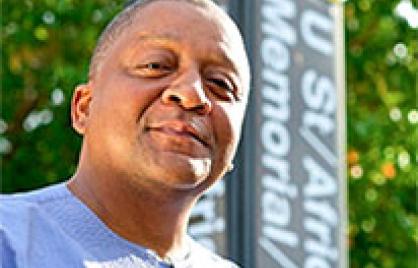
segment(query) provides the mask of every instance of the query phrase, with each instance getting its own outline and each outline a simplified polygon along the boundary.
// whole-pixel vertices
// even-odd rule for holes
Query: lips
[[[182,136],[190,137],[196,140],[205,146],[209,147],[207,131],[204,130],[204,128],[195,123],[190,122],[186,122],[179,120],[171,120],[169,121],[164,121],[156,123],[152,123],[149,127],[147,127],[148,130],[159,131],[169,135]]]

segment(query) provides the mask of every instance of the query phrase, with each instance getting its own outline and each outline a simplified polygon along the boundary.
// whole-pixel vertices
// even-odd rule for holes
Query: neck
[[[146,248],[153,250],[162,258],[177,256],[184,254],[188,249],[186,234],[186,230],[190,211],[197,198],[196,194],[191,194],[187,192],[173,189],[162,189],[156,186],[157,190],[150,192],[134,186],[127,181],[119,177],[116,179],[103,176],[87,176],[81,172],[77,172],[67,185],[71,192],[84,203],[113,231],[120,236],[134,243]]]

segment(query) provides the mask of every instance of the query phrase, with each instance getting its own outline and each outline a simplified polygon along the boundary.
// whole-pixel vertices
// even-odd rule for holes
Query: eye
[[[147,78],[156,78],[164,76],[170,73],[175,68],[170,64],[164,62],[152,61],[141,64],[135,66],[135,74]]]
[[[149,70],[167,69],[168,67],[163,65],[163,64],[156,62],[151,62],[146,64],[142,67],[145,68]]]
[[[228,100],[237,99],[236,92],[234,84],[226,75],[220,74],[217,74],[209,76],[206,79],[209,88],[213,94],[224,100]]]
[[[230,92],[233,92],[233,87],[230,82],[224,79],[215,78],[211,78],[207,80],[211,81],[210,82],[218,87],[222,88]]]

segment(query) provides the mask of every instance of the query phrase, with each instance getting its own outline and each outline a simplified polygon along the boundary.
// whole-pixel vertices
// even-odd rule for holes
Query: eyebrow
[[[169,33],[165,34],[158,34],[160,35],[142,33],[138,36],[137,41],[151,42],[157,44],[159,44],[163,46],[168,47],[174,50],[176,46],[175,44],[181,43],[181,39],[177,36]],[[237,67],[233,62],[232,58],[227,56],[226,49],[220,42],[220,45],[216,52],[208,52],[207,56],[210,59],[205,61],[218,65],[222,65],[226,64],[227,68],[231,69],[234,73],[239,74]]]
[[[159,35],[142,33],[141,35],[140,33],[137,39],[139,40],[137,41],[145,41],[164,42],[168,42],[166,41],[173,42],[178,42],[180,41],[178,37],[172,34],[166,33],[168,34],[161,34]]]

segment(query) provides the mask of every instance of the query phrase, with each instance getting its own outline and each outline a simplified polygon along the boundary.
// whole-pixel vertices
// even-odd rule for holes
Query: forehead
[[[124,30],[129,41],[123,43],[127,46],[143,41],[153,41],[158,44],[174,45],[177,44],[183,46],[182,49],[192,48],[196,51],[202,50],[207,57],[221,57],[229,60],[234,63],[241,65],[241,59],[246,57],[241,37],[236,27],[230,18],[219,8],[213,6],[203,7],[183,1],[173,1],[161,0],[147,5],[139,10],[135,15],[130,26]]]
[[[207,34],[212,34],[211,38],[218,37],[218,34],[228,32],[228,23],[231,24],[229,17],[218,7],[214,5],[205,5],[205,6],[184,1],[164,0],[160,0],[148,4],[138,9],[134,16],[135,16],[134,21],[136,21],[135,27],[145,26],[159,29],[159,26],[174,28],[185,26],[190,31],[196,32],[200,30],[200,26],[204,26],[208,30]]]

